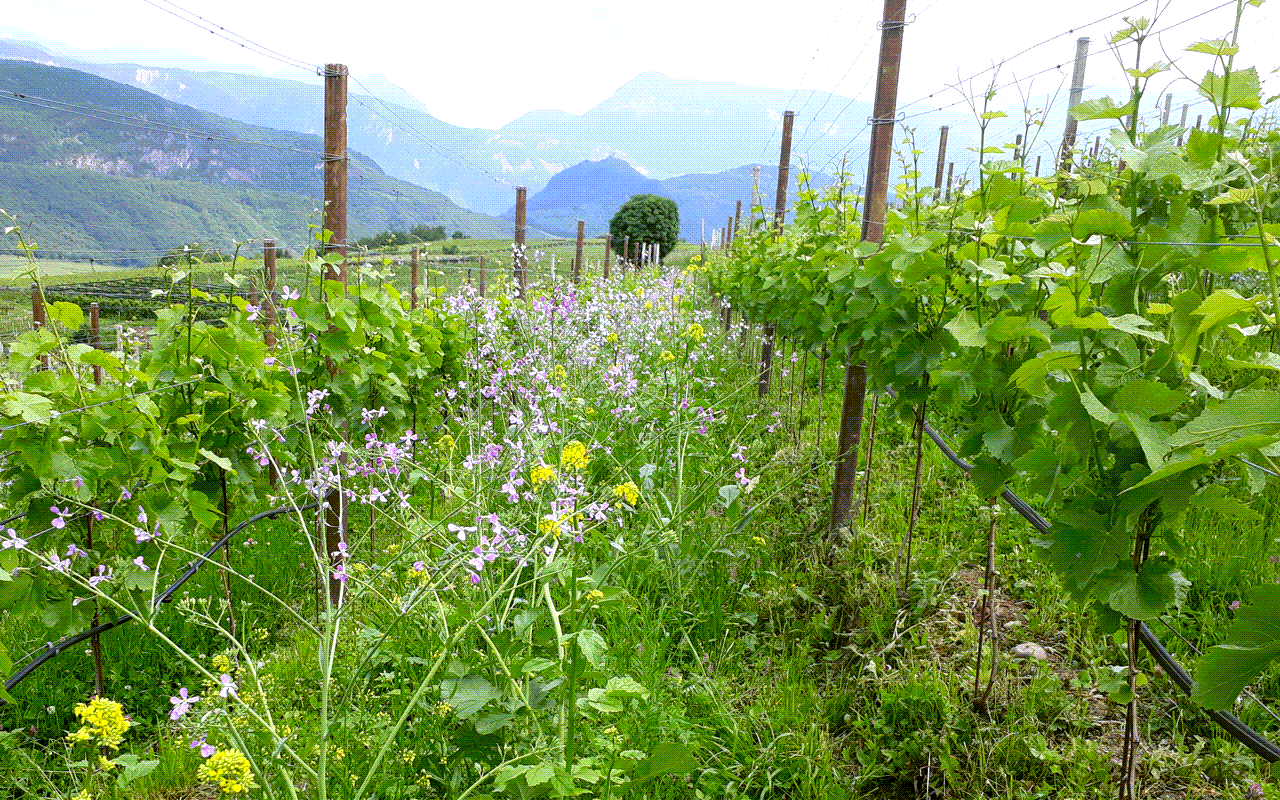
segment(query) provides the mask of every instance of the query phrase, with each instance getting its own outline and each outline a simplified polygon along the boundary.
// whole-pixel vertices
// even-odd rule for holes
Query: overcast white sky
[[[0,37],[34,34],[88,51],[106,50],[109,60],[178,67],[215,66],[309,80],[304,71],[261,56],[180,19],[187,11],[303,63],[346,63],[355,77],[383,74],[418,97],[436,117],[456,125],[496,128],[530,110],[552,108],[581,114],[641,71],[654,70],[676,77],[799,90],[792,108],[817,107],[812,90],[871,100],[883,4],[834,0],[788,0],[767,13],[693,0],[650,0],[644,3],[562,1],[409,3],[374,0],[342,4],[321,0],[309,4],[235,0],[22,0],[7,5]],[[1009,61],[1001,68],[1000,83],[1048,68],[1034,83],[1040,96],[1069,80],[1076,35],[1092,37],[1087,83],[1116,86],[1122,79],[1115,57],[1104,51],[1108,36],[1123,24],[1118,16],[1096,25],[1087,24],[1132,5],[1129,1],[1078,0],[1063,3],[1017,0],[910,0],[900,88],[900,105],[923,97],[1055,35],[1064,35]],[[1174,26],[1159,37],[1171,57],[1193,40],[1230,35],[1236,5],[1212,0],[1169,0],[1160,5],[1156,30]],[[1257,65],[1270,94],[1279,91],[1280,18],[1271,4],[1246,7],[1237,66]],[[1188,53],[1181,63],[1191,74],[1202,77],[1210,59]],[[1158,4],[1148,1],[1125,14],[1154,17]],[[1143,52],[1144,65],[1166,58],[1154,43]],[[959,97],[945,90],[928,103],[941,106]],[[1150,88],[1162,92],[1170,77],[1161,75]],[[1010,103],[1017,97],[1011,88],[1000,97]],[[1205,15],[1183,25],[1174,24],[1207,11]]]

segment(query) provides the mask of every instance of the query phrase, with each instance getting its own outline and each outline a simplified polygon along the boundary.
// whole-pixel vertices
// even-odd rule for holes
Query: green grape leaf
[[[1104,405],[1087,386],[1081,386],[1080,402],[1092,418],[1108,426],[1120,420],[1119,416]]]
[[[1133,104],[1131,100],[1122,106],[1116,104],[1114,100],[1108,97],[1104,97],[1078,103],[1070,109],[1070,114],[1079,121],[1088,121],[1102,119],[1120,119],[1129,115],[1133,110]]]
[[[1231,45],[1225,39],[1201,40],[1185,48],[1187,52],[1201,53],[1216,56],[1230,56],[1234,55],[1238,52],[1238,48]]]
[[[1280,371],[1280,354],[1265,351],[1254,353],[1252,358],[1248,359],[1225,358],[1226,363],[1234,369],[1261,369],[1271,371]]]
[[[84,314],[80,307],[72,303],[59,301],[48,305],[48,317],[57,322],[69,331],[76,331],[84,324]]]
[[[1208,71],[1198,88],[1201,95],[1221,106],[1254,110],[1261,108],[1261,84],[1256,68],[1251,67],[1246,69],[1232,71],[1229,79],[1212,71]]]
[[[1210,648],[1197,660],[1194,672],[1196,681],[1191,694],[1192,700],[1207,708],[1218,710],[1228,710],[1246,686],[1257,677],[1273,660],[1280,656],[1280,584],[1265,584],[1252,589],[1247,596],[1249,603],[1238,612],[1224,643]]]
[[[967,309],[961,309],[954,317],[943,326],[948,331],[954,336],[962,348],[981,348],[986,346],[987,340],[982,329]]]
[[[1108,323],[1110,328],[1124,332],[1134,336],[1139,336],[1163,343],[1167,341],[1162,332],[1155,330],[1147,330],[1147,326],[1153,326],[1153,322],[1135,314],[1127,314],[1116,317],[1108,318]]]
[[[1118,212],[1099,208],[1082,211],[1076,218],[1072,226],[1072,234],[1076,239],[1084,240],[1094,235],[1099,235],[1115,238],[1123,238],[1128,236],[1133,232],[1133,228],[1127,216]]]
[[[1270,390],[1251,390],[1236,393],[1217,404],[1207,408],[1175,433],[1168,442],[1171,448],[1200,447],[1211,453],[1231,443],[1248,438],[1248,445],[1264,446],[1267,439],[1273,440],[1280,431],[1280,394]]]
[[[1098,595],[1105,597],[1109,606],[1126,617],[1146,621],[1159,617],[1172,605],[1176,597],[1176,571],[1172,562],[1162,557],[1153,557],[1145,562],[1135,571],[1130,564],[1120,564],[1113,571],[1099,577]]]
[[[1202,334],[1227,321],[1256,308],[1256,301],[1243,297],[1233,290],[1229,289],[1219,289],[1214,292],[1197,307],[1193,314],[1203,318],[1196,330],[1196,334]]]
[[[1155,381],[1145,379],[1125,383],[1115,394],[1112,401],[1114,406],[1118,411],[1131,412],[1143,419],[1170,414],[1187,401],[1186,395],[1168,388]]]

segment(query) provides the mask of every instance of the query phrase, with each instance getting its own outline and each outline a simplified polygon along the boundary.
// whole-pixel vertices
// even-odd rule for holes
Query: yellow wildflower
[[[531,482],[535,488],[543,483],[554,480],[557,478],[555,470],[545,465],[539,465],[531,470],[530,474]]]
[[[456,445],[455,438],[448,434],[445,434],[438,439],[436,443],[437,449],[442,453],[449,453]]]
[[[606,337],[606,342],[611,343],[617,343],[619,339],[617,333],[611,332]]]
[[[214,784],[225,794],[237,794],[246,793],[257,785],[253,780],[250,762],[244,754],[237,750],[232,749],[217,752],[201,765],[197,771],[197,778],[204,782]]]
[[[585,410],[585,414],[588,416],[594,416],[597,412],[594,407],[588,406]]]
[[[557,364],[552,371],[552,377],[556,379],[562,379],[566,377],[567,373],[565,369],[562,365]]]
[[[576,526],[583,520],[583,513],[565,513],[558,516],[547,515],[539,520],[539,533],[544,534],[551,534],[558,539],[564,533],[566,526]]]
[[[584,598],[587,603],[594,603],[603,600],[605,596],[601,590],[593,589],[586,594]]]
[[[645,301],[644,306],[645,310],[649,310],[653,309],[653,305],[651,301]]]
[[[637,506],[639,501],[639,493],[637,485],[632,481],[628,481],[614,487],[614,494],[622,499],[627,504],[633,507]]]
[[[75,716],[83,724],[81,728],[67,737],[74,743],[95,740],[102,746],[114,750],[118,748],[131,724],[130,720],[124,716],[121,704],[104,698],[95,697],[87,704],[77,704],[74,709]]]
[[[453,713],[454,709],[448,702],[440,701],[436,707],[436,713],[438,717],[446,717]]]
[[[701,341],[701,340],[705,334],[704,328],[698,323],[691,323],[685,331],[685,336],[696,342]]]
[[[219,653],[211,659],[214,673],[230,673],[233,669],[229,658],[225,653]]]
[[[567,470],[578,470],[583,469],[589,464],[590,460],[586,446],[578,440],[572,440],[561,450],[560,459],[561,467]]]
[[[669,362],[674,361],[675,357],[673,353],[669,350],[664,349],[660,355],[660,361],[665,362]]]

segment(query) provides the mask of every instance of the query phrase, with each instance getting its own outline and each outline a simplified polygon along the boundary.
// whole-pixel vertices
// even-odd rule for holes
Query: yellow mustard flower
[[[685,336],[696,342],[701,341],[705,334],[704,328],[698,323],[691,323],[685,331]]]
[[[197,771],[197,778],[201,781],[216,785],[224,794],[242,794],[257,786],[253,780],[250,762],[244,754],[237,750],[231,749],[217,752],[201,765]]]
[[[622,499],[624,502],[633,507],[637,506],[639,501],[639,493],[637,485],[632,481],[628,481],[614,487],[614,494]]]
[[[96,741],[102,746],[113,750],[118,749],[132,722],[124,714],[120,703],[103,698],[94,697],[88,704],[77,704],[74,708],[75,717],[83,724],[81,728],[67,737],[72,743]]]
[[[562,468],[568,470],[582,470],[589,464],[590,460],[586,446],[578,440],[572,440],[563,447],[560,456],[560,463]]]
[[[533,468],[530,473],[531,482],[535,488],[544,483],[555,480],[557,476],[555,470],[545,465],[540,465]]]
[[[669,350],[664,349],[660,355],[660,361],[665,362],[670,362],[675,360],[674,354]]]
[[[617,333],[611,332],[606,337],[606,342],[611,343],[617,343],[619,339]]]

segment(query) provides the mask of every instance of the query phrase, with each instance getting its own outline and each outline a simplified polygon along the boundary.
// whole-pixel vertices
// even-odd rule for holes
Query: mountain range
[[[670,198],[678,204],[681,226],[680,235],[685,241],[697,243],[705,236],[710,241],[714,232],[738,212],[737,203],[741,200],[743,216],[751,214],[753,185],[758,185],[764,207],[772,207],[777,181],[777,166],[748,165],[712,174],[690,174],[660,180],[644,176],[620,158],[610,157],[595,161],[585,161],[553,175],[543,189],[529,196],[526,207],[528,223],[556,236],[576,236],[577,221],[583,219],[587,236],[601,236],[608,232],[610,220],[621,205],[636,194],[652,194]],[[831,184],[830,176],[819,174],[811,178],[810,185],[817,190]],[[501,218],[514,221],[513,206]]]
[[[584,161],[613,157],[626,161],[644,176],[656,179],[699,173],[714,174],[753,163],[776,163],[782,114],[789,105],[810,106],[799,114],[792,151],[819,171],[829,171],[845,149],[865,146],[869,103],[831,95],[808,95],[789,90],[672,78],[648,71],[620,86],[614,95],[580,115],[550,109],[528,113],[497,129],[457,127],[430,115],[428,106],[381,76],[354,76],[349,85],[348,120],[349,147],[371,158],[390,176],[440,192],[465,208],[498,216],[513,204],[517,184],[538,192],[556,172]],[[318,78],[307,81],[221,72],[203,72],[134,63],[101,64],[54,52],[54,48],[12,39],[0,39],[0,59],[22,59],[80,70],[244,123],[298,133],[320,133],[323,116],[323,93]],[[953,132],[953,152],[966,145],[966,139]],[[939,119],[964,119],[961,114],[943,114]]]
[[[427,222],[477,235],[509,236],[516,185],[530,188],[530,225],[555,235],[574,235],[577,219],[585,219],[591,232],[601,232],[615,209],[632,194],[645,191],[672,197],[681,205],[683,239],[698,241],[704,218],[709,230],[720,226],[739,200],[749,201],[751,165],[775,161],[783,109],[797,108],[793,165],[806,164],[814,173],[834,172],[845,156],[857,175],[868,136],[870,104],[836,95],[672,78],[648,71],[622,85],[612,96],[581,115],[551,110],[531,112],[497,129],[458,127],[432,116],[428,105],[383,76],[353,76],[349,87],[348,130],[353,159],[353,202],[359,197],[368,213],[353,211],[351,236]],[[30,170],[75,168],[100,191],[131,194],[114,185],[115,179],[166,180],[168,190],[185,180],[258,191],[257,209],[286,206],[290,226],[306,231],[303,220],[319,203],[315,157],[323,115],[323,92],[318,77],[303,79],[125,63],[98,64],[90,53],[0,37],[0,65],[23,64],[88,74],[122,85],[115,96],[102,80],[85,96],[85,107],[130,112],[154,107],[159,119],[186,119],[189,129],[222,131],[228,139],[272,138],[284,150],[259,147],[260,154],[222,163],[239,144],[221,141],[209,147],[177,137],[147,145],[166,154],[147,156],[144,148],[124,157],[130,169],[122,171],[81,139],[63,135],[73,127],[67,112],[16,104],[59,144],[53,151],[14,159],[12,142],[0,141],[0,162]],[[910,137],[899,172],[919,170],[921,183],[931,183],[940,124],[950,126],[948,161],[955,161],[957,180],[970,171],[979,141],[973,114],[911,105],[896,134]],[[30,73],[8,65],[6,89],[69,102],[77,95],[56,82],[35,93]],[[1012,141],[1016,132],[1041,130],[1025,124],[1018,108],[1007,117],[990,120],[984,141],[988,147]],[[1037,152],[1047,153],[1061,111],[1061,97],[1053,103]],[[773,167],[765,167],[759,180],[765,206],[772,206]],[[281,163],[245,167],[265,153]],[[82,228],[67,233],[88,241],[94,236]],[[21,200],[37,206],[43,201],[28,192]],[[64,184],[69,178],[45,175],[42,180]],[[73,88],[85,79],[66,79]],[[929,128],[909,128],[927,120]]]
[[[0,205],[32,223],[43,254],[73,258],[81,252],[111,253],[122,263],[146,262],[154,252],[194,241],[229,243],[268,235],[294,249],[306,246],[311,225],[321,222],[323,144],[320,137],[247,125],[165,100],[157,95],[77,71],[30,62],[0,60],[0,187]],[[392,228],[404,230],[420,224],[486,237],[509,236],[509,227],[497,219],[463,209],[440,194],[386,175],[372,159],[352,152],[349,173],[349,238],[354,239]]]

